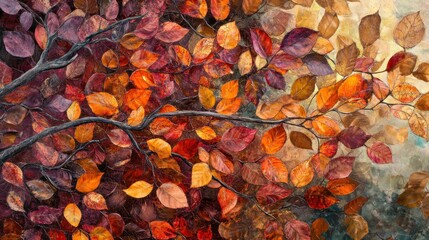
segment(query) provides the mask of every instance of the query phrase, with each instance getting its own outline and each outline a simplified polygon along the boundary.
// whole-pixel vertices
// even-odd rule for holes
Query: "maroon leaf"
[[[0,2],[0,9],[2,9],[2,11],[10,15],[14,15],[18,13],[22,8],[18,1],[16,0],[3,0],[1,1]]]
[[[352,171],[353,164],[355,159],[355,157],[337,157],[339,158],[332,159],[329,163],[327,167],[327,172],[324,176],[329,180],[331,180],[341,178],[345,178],[349,176]]]
[[[370,159],[375,163],[379,164],[383,164],[392,163],[392,154],[391,150],[385,143],[381,142],[375,142],[372,146],[367,148],[367,154]]]
[[[281,49],[288,54],[298,57],[302,57],[309,53],[315,44],[318,36],[318,34],[316,31],[306,28],[296,28],[286,34],[281,44]]]
[[[159,25],[159,18],[157,17],[144,17],[139,23],[134,31],[135,34],[140,38],[145,39],[149,39],[153,37],[157,32]]]
[[[311,232],[310,231],[310,227],[307,223],[294,219],[292,219],[287,222],[284,228],[284,231],[286,239],[291,240],[310,240],[310,236]]]
[[[314,186],[308,189],[305,194],[305,200],[306,200],[309,207],[315,209],[324,209],[328,208],[338,202],[338,198],[337,200],[334,195],[326,188],[318,185],[319,186]]]
[[[34,223],[37,224],[51,224],[57,221],[58,219],[61,215],[62,214],[62,210],[45,206],[41,205],[43,206],[38,206],[38,210],[33,211],[28,214],[29,219]]]
[[[285,53],[279,53],[274,56],[270,62],[270,64],[272,64],[279,68],[287,70],[292,70],[300,68],[303,64],[303,63],[301,59]]]
[[[285,79],[284,78],[282,74],[276,71],[271,69],[268,69],[264,71],[265,80],[267,81],[268,85],[276,89],[281,89],[281,90],[285,89],[286,85]]]
[[[11,31],[4,31],[3,34],[3,40],[7,52],[16,57],[29,57],[33,55],[35,49],[35,45],[34,41],[30,35],[21,32]]]
[[[312,74],[319,76],[323,76],[328,75],[333,73],[333,71],[329,64],[324,56],[314,53],[304,57],[303,60],[304,63],[308,68]]]
[[[253,140],[257,131],[258,130],[248,128],[246,127],[238,126],[230,129],[224,133],[221,139],[222,146],[227,150],[230,151],[235,152],[239,152],[245,149]]]
[[[256,194],[256,198],[259,203],[264,204],[271,204],[283,199],[289,196],[293,193],[293,190],[284,188],[272,183],[270,183],[260,188]]]
[[[345,145],[347,147],[353,149],[358,148],[364,145],[366,142],[371,136],[366,134],[362,129],[356,126],[353,126],[343,130],[339,133],[337,137],[339,141]]]
[[[260,29],[254,28],[250,29],[251,37],[253,48],[257,54],[258,54],[262,57],[266,58],[272,55],[272,43],[271,39],[267,33]]]

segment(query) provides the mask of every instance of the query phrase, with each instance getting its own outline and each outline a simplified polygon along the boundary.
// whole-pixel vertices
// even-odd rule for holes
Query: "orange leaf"
[[[297,187],[302,187],[308,185],[313,179],[314,175],[314,171],[308,160],[303,162],[298,165],[293,169],[292,170],[290,174],[291,182]]]
[[[231,49],[235,48],[238,44],[240,40],[240,33],[238,28],[236,25],[235,20],[234,22],[230,22],[225,24],[220,27],[217,33],[216,39],[219,45],[225,49]]]
[[[147,103],[148,102],[152,92],[151,90],[137,89],[131,89],[125,93],[124,100],[124,104],[131,109],[134,110],[138,109],[140,107],[145,107]]]
[[[106,51],[102,56],[101,60],[104,67],[105,66],[107,68],[114,69],[118,67],[119,63],[119,59],[117,55],[114,51],[110,49],[111,50]]]
[[[164,183],[157,189],[156,194],[161,204],[168,208],[175,209],[189,207],[188,202],[185,194],[181,188],[176,185],[172,183]]]
[[[175,238],[177,235],[175,230],[168,222],[164,221],[153,221],[149,223],[149,225],[152,235],[155,239],[168,239]]]
[[[76,186],[76,190],[83,193],[91,192],[98,188],[99,185],[102,177],[105,174],[101,172],[91,172],[89,173],[85,173],[80,176],[77,181]]]
[[[340,127],[336,121],[328,117],[324,116],[319,116],[321,117],[318,117],[312,121],[312,125],[314,129],[320,136],[325,137],[333,137],[337,135],[340,131]]]
[[[229,4],[230,4],[229,0],[211,0],[211,5],[210,3],[211,8],[211,12],[214,18],[219,21],[224,20],[227,18],[230,12],[230,8]]]
[[[238,202],[238,198],[237,194],[236,194],[230,190],[224,187],[221,187],[219,190],[217,197],[221,209],[222,215],[223,216],[225,216],[234,209]]]
[[[325,87],[320,89],[316,96],[316,100],[318,109],[322,112],[325,112],[332,108],[338,101],[338,89],[340,86],[341,82],[340,82],[327,87]]]
[[[210,152],[210,156],[209,161],[211,166],[218,171],[225,174],[231,174],[234,172],[234,168],[233,164],[220,150],[216,149],[215,149]]]
[[[221,90],[221,97],[224,99],[229,99],[237,97],[239,88],[238,81],[239,80],[232,80],[222,85]]]
[[[133,110],[127,120],[128,125],[132,126],[136,126],[140,125],[143,121],[145,116],[145,110],[143,106],[141,106],[135,110]]]
[[[264,176],[269,180],[273,182],[282,182],[287,183],[288,181],[288,171],[285,164],[279,159],[275,157],[270,156],[266,156],[263,160],[261,164],[261,169]]]
[[[134,182],[134,183],[129,186],[129,188],[123,190],[127,195],[132,197],[135,198],[143,198],[147,196],[152,192],[153,186],[153,185],[141,180],[141,181]]]
[[[399,84],[394,88],[392,92],[392,96],[403,103],[409,103],[414,101],[420,94],[419,90],[414,86],[410,84],[406,83],[402,83],[400,84]]]
[[[206,16],[208,9],[207,3],[206,0],[186,0],[179,8],[182,13],[192,17],[202,19]]]
[[[147,50],[141,49],[139,50],[138,50],[131,56],[130,61],[132,65],[138,68],[147,69],[158,60],[159,56],[159,54],[154,53]]]
[[[303,76],[305,77],[298,78],[293,84],[291,88],[291,97],[295,100],[304,100],[311,96],[314,91],[316,82],[316,78],[313,76]]]
[[[148,71],[144,69],[138,69],[132,73],[129,79],[134,85],[135,87],[140,89],[144,89],[155,86],[154,80],[152,74]]]
[[[86,96],[86,98],[91,109],[97,116],[110,116],[116,114],[118,111],[118,103],[115,97],[110,94],[106,92],[97,92]]]
[[[139,48],[143,43],[144,42],[141,38],[137,37],[134,33],[125,33],[127,34],[123,35],[120,41],[120,44],[125,48],[128,50],[135,50]]]
[[[76,127],[74,135],[74,138],[80,143],[84,143],[89,141],[93,139],[93,132],[96,124],[94,123],[86,123],[88,124],[83,124]]]
[[[354,180],[347,177],[348,178],[336,179],[332,180],[328,182],[327,187],[328,190],[335,195],[347,195],[351,193],[356,189],[359,184],[355,181]]]
[[[216,101],[213,91],[210,90],[210,89],[203,86],[200,86],[199,88],[199,92],[198,94],[200,102],[205,109],[210,109],[215,105]]]
[[[192,56],[191,55],[187,49],[179,45],[170,46],[172,47],[170,48],[174,51],[176,60],[179,63],[185,66],[189,66],[190,65],[192,60]]]
[[[257,12],[259,8],[262,3],[262,0],[243,0],[242,5],[243,12],[247,15],[251,15]]]
[[[72,240],[88,240],[88,238],[83,231],[79,230],[77,230],[73,232],[72,236]]]
[[[202,38],[202,39],[198,41],[194,48],[193,53],[194,59],[201,60],[203,60],[207,58],[212,53],[214,42],[214,38]]]
[[[216,112],[227,115],[231,115],[237,112],[239,109],[241,105],[241,99],[239,98],[235,98],[231,99],[223,99],[217,104],[216,108]]]
[[[322,234],[328,231],[329,227],[329,223],[323,218],[318,218],[312,223],[311,228],[311,239],[324,239],[322,236]]]
[[[279,126],[272,128],[264,133],[262,137],[261,144],[262,147],[264,151],[268,154],[273,154],[277,152],[282,148],[285,143],[287,139],[287,134],[282,125],[279,125]]]
[[[152,151],[156,153],[161,159],[170,157],[171,155],[171,146],[165,141],[159,138],[154,138],[156,139],[151,139],[147,141],[148,148]]]
[[[343,100],[354,98],[365,98],[368,93],[369,93],[367,81],[363,79],[361,74],[356,74],[349,77],[345,80],[342,83],[338,89],[338,97]]]

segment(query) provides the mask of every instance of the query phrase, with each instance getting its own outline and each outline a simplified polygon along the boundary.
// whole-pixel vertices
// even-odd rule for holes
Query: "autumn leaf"
[[[263,150],[268,154],[273,154],[281,150],[287,139],[287,134],[282,125],[278,126],[270,129],[263,134],[261,141],[261,145]]]
[[[324,16],[322,18],[319,23],[318,28],[318,30],[322,37],[323,37],[327,39],[334,35],[338,28],[340,24],[340,22],[336,14],[332,14],[328,12],[325,12]]]
[[[324,116],[321,116],[316,118],[312,121],[312,125],[315,131],[322,136],[327,137],[333,137],[337,135],[340,131],[340,129],[338,123],[334,120],[328,117]]]
[[[356,64],[357,57],[358,57],[360,53],[355,43],[351,44],[338,51],[336,58],[337,62],[336,63],[336,70],[340,75],[345,76],[349,75],[353,71]]]
[[[158,33],[154,36],[159,40],[167,43],[171,43],[176,42],[182,39],[189,31],[188,29],[184,28],[178,24],[174,22],[164,22],[160,27]]]
[[[358,214],[361,209],[368,200],[368,198],[364,197],[358,197],[347,203],[344,207],[344,212],[348,215],[353,215]]]
[[[107,229],[101,226],[98,226],[91,230],[89,234],[91,239],[97,239],[110,240],[114,240],[113,236],[111,234]]]
[[[337,179],[329,181],[326,187],[327,187],[328,190],[335,195],[339,196],[342,195],[347,195],[353,192],[358,186],[359,185],[358,182],[357,182],[350,178],[344,178],[340,179]]]
[[[248,128],[246,127],[238,126],[230,129],[224,133],[221,139],[222,146],[227,150],[230,151],[235,152],[239,152],[245,149],[253,140],[257,131],[258,130]]]
[[[175,230],[168,222],[164,221],[153,221],[149,223],[149,225],[152,235],[155,239],[170,239],[176,237],[177,235]]]
[[[397,44],[404,48],[411,48],[415,46],[422,41],[425,31],[425,26],[423,21],[420,16],[420,12],[416,12],[405,16],[396,26],[393,35],[394,39]]]
[[[18,166],[11,162],[4,162],[2,166],[2,176],[5,181],[18,187],[24,187],[23,174],[22,170]]]
[[[222,216],[225,216],[234,209],[238,202],[238,198],[237,194],[228,189],[224,187],[221,187],[219,190],[217,197],[221,210],[222,214]]]
[[[255,28],[252,29],[250,29],[251,38],[252,42],[253,48],[257,54],[258,54],[262,57],[266,58],[272,55],[272,41],[268,34],[261,29]]]
[[[367,222],[362,216],[358,215],[355,215],[351,216],[347,216],[345,220],[344,221],[347,227],[347,234],[355,240],[359,240],[362,239],[369,233],[368,224]]]
[[[325,209],[330,207],[339,201],[326,188],[322,186],[313,186],[307,190],[305,194],[305,198],[309,207],[315,209]]]
[[[78,120],[81,114],[81,109],[79,103],[80,102],[74,101],[72,103],[67,110],[67,116],[70,121]]]
[[[290,134],[290,139],[292,143],[294,146],[299,148],[312,150],[312,141],[308,136],[301,132],[296,131],[292,131]]]
[[[188,202],[185,194],[182,189],[178,186],[172,183],[164,183],[157,189],[156,194],[161,204],[168,208],[175,209],[189,207]]]
[[[76,186],[76,190],[83,193],[91,192],[98,188],[99,185],[102,177],[105,174],[102,172],[88,172],[90,173],[85,173],[80,176],[77,181]]]
[[[64,209],[63,214],[65,218],[72,226],[77,227],[81,221],[82,215],[81,211],[76,204],[72,203],[69,203]]]
[[[327,171],[325,175],[327,179],[331,180],[348,177],[352,171],[353,164],[355,159],[354,157],[340,157],[333,159],[329,162]]]
[[[211,5],[210,3],[211,8],[210,9],[212,14],[215,19],[219,21],[224,20],[227,18],[230,12],[230,4],[229,0],[210,0]]]
[[[6,201],[8,205],[12,210],[20,212],[26,212],[24,208],[24,199],[19,194],[14,191],[9,191],[8,195],[7,196]]]
[[[261,168],[262,172],[267,179],[274,182],[282,182],[287,183],[288,181],[288,171],[285,164],[279,159],[275,157],[270,156],[266,156],[262,161],[261,164]]]
[[[152,192],[153,186],[153,185],[141,180],[141,181],[134,182],[134,183],[129,186],[129,188],[123,190],[127,195],[132,197],[135,198],[143,198],[150,194]]]
[[[196,130],[196,133],[201,139],[209,141],[213,139],[217,136],[215,131],[211,128],[207,126],[204,126]]]
[[[170,144],[163,140],[159,138],[154,138],[156,139],[151,139],[147,141],[147,144],[150,150],[156,153],[157,153],[158,157],[163,158],[167,158],[171,156],[171,152],[172,152]]]
[[[413,76],[417,78],[426,82],[428,82],[429,80],[429,64],[427,63],[421,63],[418,67],[416,71],[413,72]]]
[[[253,64],[252,55],[251,57],[251,53],[249,50],[244,52],[240,55],[238,62],[238,65],[239,71],[241,75],[245,75],[251,72]]]
[[[315,90],[316,78],[313,76],[305,76],[297,79],[296,79],[291,88],[291,97],[296,100],[304,100],[310,97],[314,91]]]
[[[286,53],[298,57],[302,57],[309,53],[315,44],[317,39],[317,32],[313,30],[306,28],[295,28],[285,35],[283,39],[281,45],[281,49]]]
[[[99,93],[94,93],[87,96],[86,97],[86,98],[91,109],[93,113],[99,116],[110,116],[116,114],[118,111],[118,103],[115,97],[110,94],[106,92],[97,92]]]
[[[212,177],[212,173],[211,175],[210,169],[207,163],[197,163],[193,165],[192,170],[192,180],[191,187],[196,188],[201,187],[206,185],[211,182]]]
[[[339,87],[341,86],[341,82],[340,82],[327,87],[325,87],[320,89],[316,96],[316,101],[318,109],[322,112],[325,112],[335,106],[339,99],[338,94]]]
[[[226,49],[232,49],[236,47],[241,39],[239,30],[235,22],[230,22],[221,26],[218,30],[216,37],[217,43],[222,47]]]
[[[206,0],[186,0],[179,8],[182,13],[192,17],[202,19],[206,16],[208,9],[207,3]]]
[[[215,105],[216,101],[213,91],[208,88],[201,86],[200,85],[198,93],[199,99],[199,100],[202,106],[206,109],[210,109]]]
[[[310,239],[310,227],[307,223],[294,219],[292,219],[287,222],[284,228],[284,232],[287,239]]]
[[[74,133],[74,138],[80,143],[84,143],[89,141],[93,139],[93,134],[95,126],[95,123],[86,123],[88,124],[83,124],[76,127],[76,129]]]
[[[294,186],[298,187],[302,187],[308,185],[313,179],[314,175],[314,171],[311,165],[310,166],[310,161],[305,161],[293,168],[290,174],[290,179]]]
[[[239,88],[238,81],[239,80],[234,80],[227,82],[221,86],[221,97],[224,99],[231,99],[237,97]]]
[[[87,207],[91,209],[98,210],[106,210],[108,209],[105,198],[101,194],[94,192],[88,192],[83,198],[83,202],[85,205]]]
[[[370,45],[380,38],[380,26],[381,20],[378,10],[376,13],[363,17],[359,25],[359,32],[360,40],[363,46],[365,47]]]
[[[140,106],[140,107],[134,110],[130,113],[130,115],[127,120],[127,124],[131,126],[136,126],[140,125],[143,121],[145,116],[145,111],[143,106]]]
[[[262,4],[262,0],[243,0],[242,3],[242,7],[243,11],[246,15],[250,15],[256,13],[258,10],[261,4]]]
[[[294,192],[290,189],[284,188],[277,185],[273,183],[271,183],[261,187],[256,194],[256,198],[259,203],[264,204],[272,204],[291,195]]]
[[[370,159],[375,163],[380,164],[384,164],[391,163],[392,161],[392,152],[391,150],[385,143],[381,142],[376,142],[371,145],[371,146],[367,148],[367,154]]]
[[[102,56],[101,60],[104,67],[105,66],[107,68],[114,69],[118,67],[119,63],[119,59],[117,55],[114,51],[110,49],[111,50],[106,51]]]

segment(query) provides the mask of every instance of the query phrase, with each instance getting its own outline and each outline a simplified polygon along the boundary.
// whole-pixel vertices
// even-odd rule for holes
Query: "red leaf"
[[[149,223],[149,224],[152,235],[155,239],[168,239],[173,238],[178,235],[176,233],[176,232],[172,226],[168,222],[164,221],[153,221]]]
[[[176,42],[182,39],[189,31],[189,29],[184,28],[176,23],[174,22],[164,22],[160,27],[159,31],[156,35],[155,37],[159,40],[167,43],[171,43]]]
[[[272,55],[272,43],[271,39],[267,33],[260,29],[254,28],[250,30],[251,37],[253,48],[257,54],[258,54],[262,57],[266,58]]]
[[[19,32],[13,31],[4,31],[3,34],[3,41],[7,52],[16,57],[29,57],[33,55],[34,54],[35,46],[34,42],[31,36],[27,34]]]
[[[21,169],[16,165],[10,162],[5,162],[2,167],[2,176],[5,181],[19,187],[24,187],[23,178],[23,173]]]
[[[112,213],[108,215],[108,219],[112,235],[116,236],[120,236],[123,232],[125,227],[125,223],[121,216],[117,213]]]
[[[196,139],[184,139],[180,141],[173,147],[173,152],[174,152],[182,156],[187,159],[189,159],[193,158],[198,151],[198,147],[200,142]]]
[[[338,141],[336,140],[329,140],[321,145],[320,148],[319,152],[323,154],[328,157],[333,157],[337,153],[338,145]]]
[[[124,148],[130,147],[131,145],[131,141],[129,137],[123,130],[119,129],[114,129],[110,131],[107,134],[112,143],[117,146]]]
[[[213,234],[211,229],[211,225],[209,225],[203,228],[198,229],[197,236],[198,240],[209,240],[213,238]]]
[[[224,133],[221,139],[222,146],[227,150],[233,152],[239,152],[245,149],[253,140],[257,131],[258,130],[248,128],[246,127],[238,126],[230,129]]]
[[[276,89],[284,90],[286,86],[286,83],[284,78],[282,74],[276,71],[271,69],[268,69],[264,71],[264,75],[266,82],[267,80],[268,85]]]
[[[392,152],[391,150],[385,143],[381,142],[375,142],[372,146],[367,148],[367,154],[370,159],[375,163],[379,164],[383,164],[392,163]]]
[[[218,171],[225,174],[231,174],[234,172],[234,168],[233,164],[222,152],[217,149],[215,149],[210,152],[210,160],[209,158],[210,164],[211,166]]]
[[[286,34],[281,44],[281,49],[286,53],[298,57],[304,56],[309,53],[315,44],[318,36],[318,34],[316,31],[306,28],[296,28]]]
[[[307,223],[294,219],[292,219],[287,222],[284,228],[284,232],[287,240],[310,240],[310,236],[311,232],[310,231],[310,227]]]
[[[284,188],[272,183],[270,183],[260,188],[256,194],[256,198],[259,203],[262,204],[272,204],[289,196],[293,193],[293,190]]]
[[[366,134],[362,129],[356,126],[353,126],[343,130],[339,133],[337,137],[339,141],[345,145],[347,147],[353,149],[358,148],[364,145],[366,142],[371,136]]]
[[[313,186],[307,190],[305,194],[305,198],[309,207],[315,209],[324,209],[328,208],[333,205],[338,201],[332,193],[328,191],[329,190],[322,186]]]
[[[339,157],[334,159],[333,159],[329,162],[325,176],[328,180],[331,180],[341,178],[345,178],[349,176],[352,171],[353,164],[355,159],[355,157]]]

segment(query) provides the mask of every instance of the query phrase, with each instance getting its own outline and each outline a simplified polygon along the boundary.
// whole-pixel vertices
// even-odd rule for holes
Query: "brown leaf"
[[[420,12],[416,12],[408,15],[403,18],[396,26],[394,30],[394,35],[393,35],[395,42],[399,45],[404,48],[411,48],[415,46],[421,42],[424,36],[425,32],[425,26],[423,21],[420,15]]]
[[[315,240],[323,239],[325,238],[321,235],[328,231],[330,225],[329,224],[324,218],[319,218],[314,221],[313,222],[311,226],[311,239],[317,239]]]
[[[360,40],[363,46],[364,47],[368,46],[372,44],[377,40],[380,38],[380,26],[381,20],[378,10],[376,13],[363,17],[359,25],[359,32]]]
[[[17,193],[13,191],[10,191],[7,196],[6,201],[8,205],[12,210],[20,212],[26,212],[24,208],[24,199]]]
[[[291,88],[291,97],[295,100],[304,100],[310,97],[314,91],[316,82],[316,77],[314,76],[305,76],[297,79],[293,84]]]
[[[419,98],[415,104],[415,107],[420,110],[424,111],[428,111],[429,109],[429,93],[425,93],[427,94],[424,94]]]
[[[426,194],[426,193],[418,189],[408,188],[410,189],[407,189],[402,193],[398,196],[397,203],[402,206],[404,206],[410,208],[415,208],[420,207],[423,200]]]
[[[429,63],[421,63],[418,67],[416,71],[413,72],[413,76],[417,78],[426,82],[429,82]]]
[[[357,197],[348,203],[344,206],[344,210],[345,214],[350,215],[354,215],[359,213],[361,209],[365,204],[368,200],[368,198],[364,197]]]
[[[356,60],[360,53],[360,52],[355,43],[349,45],[338,51],[336,58],[337,62],[336,63],[336,70],[340,75],[345,76],[349,75],[353,71],[356,64]]]
[[[312,150],[312,140],[305,134],[301,132],[296,131],[292,131],[290,134],[290,139],[292,143],[295,147]]]
[[[340,22],[336,14],[332,14],[328,12],[325,12],[324,16],[322,18],[319,23],[318,28],[318,30],[322,37],[326,38],[327,39],[334,35],[339,26]]]
[[[412,132],[421,137],[427,139],[428,137],[428,133],[427,135],[428,129],[428,124],[424,117],[420,114],[416,112],[414,112],[408,121],[410,128],[412,131]]]
[[[347,216],[345,220],[345,224],[347,227],[346,232],[347,230],[348,235],[355,240],[359,240],[364,238],[369,232],[368,225],[367,221],[361,216],[359,215],[355,215],[351,216]]]
[[[26,183],[26,184],[34,196],[35,197],[40,200],[47,200],[51,198],[54,195],[55,191],[52,187],[52,186],[45,182],[40,180],[31,180],[27,182]]]

